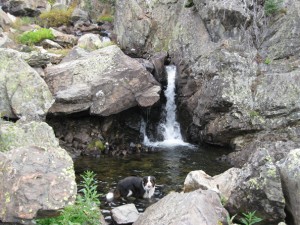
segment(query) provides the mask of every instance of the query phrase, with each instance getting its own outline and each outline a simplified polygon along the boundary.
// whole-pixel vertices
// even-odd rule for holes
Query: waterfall
[[[141,131],[144,136],[144,145],[149,146],[167,146],[186,145],[190,145],[182,140],[182,136],[180,130],[180,124],[177,122],[176,117],[175,91],[176,89],[175,85],[176,75],[176,66],[172,65],[165,67],[168,77],[167,82],[168,82],[166,90],[164,92],[166,99],[166,105],[164,111],[164,117],[158,127],[158,132],[162,132],[161,133],[163,137],[163,141],[155,142],[150,141],[146,133],[146,122],[142,120]]]

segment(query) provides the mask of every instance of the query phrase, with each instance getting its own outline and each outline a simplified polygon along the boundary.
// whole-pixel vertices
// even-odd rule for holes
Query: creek
[[[176,95],[175,91],[176,69],[175,65],[166,66],[166,71],[168,78],[168,82],[167,87],[164,92],[166,99],[166,104],[162,113],[162,118],[157,129],[158,136],[163,137],[163,140],[151,140],[147,134],[147,123],[142,120],[141,131],[144,139],[143,144],[152,150],[148,153],[131,154],[124,157],[113,157],[106,155],[102,155],[98,158],[84,157],[78,158],[75,162],[75,170],[77,174],[81,174],[86,170],[93,170],[97,175],[99,191],[103,195],[100,199],[102,212],[105,217],[107,222],[111,223],[110,210],[114,207],[128,203],[134,203],[139,212],[143,212],[146,208],[160,199],[172,191],[182,191],[185,178],[190,171],[197,170],[203,170],[208,174],[212,176],[224,172],[230,166],[217,161],[216,159],[229,152],[225,149],[207,146],[194,146],[188,143],[184,142],[180,130],[180,125],[176,119],[176,108],[175,99]],[[120,200],[116,200],[110,205],[105,204],[105,194],[116,187],[118,181],[128,176],[150,176],[155,176],[157,185],[153,199],[137,199],[131,198]]]
[[[134,203],[139,211],[142,212],[149,206],[157,201],[172,191],[182,191],[185,178],[190,171],[197,170],[203,170],[208,174],[212,176],[223,172],[229,168],[229,165],[217,161],[216,158],[228,153],[225,149],[207,146],[196,147],[186,146],[176,146],[172,147],[161,147],[155,148],[154,152],[128,155],[125,157],[115,157],[104,155],[98,158],[92,157],[81,157],[76,159],[75,164],[75,169],[77,176],[87,170],[92,170],[97,174],[96,177],[99,183],[98,186],[98,192],[104,195],[100,199],[102,212],[108,222],[110,221],[110,215],[109,210],[117,206],[128,203]],[[136,176],[144,176],[151,175],[156,177],[157,186],[154,197],[153,199],[138,199],[128,198],[130,199],[116,201],[110,206],[105,203],[105,194],[116,186],[117,182],[123,178],[131,175]]]

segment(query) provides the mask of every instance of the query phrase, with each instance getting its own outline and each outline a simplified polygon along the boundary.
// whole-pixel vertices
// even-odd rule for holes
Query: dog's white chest
[[[144,192],[143,198],[150,198],[154,195],[155,187],[151,188],[149,190],[145,190],[145,194]]]

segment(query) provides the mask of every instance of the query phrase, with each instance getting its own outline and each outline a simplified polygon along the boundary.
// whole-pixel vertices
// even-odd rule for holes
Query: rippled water
[[[179,147],[167,148],[157,148],[154,152],[129,155],[125,157],[120,157],[118,158],[104,155],[99,158],[85,157],[78,158],[75,162],[76,175],[82,174],[86,170],[93,170],[97,175],[97,179],[99,183],[98,191],[104,195],[101,198],[101,208],[107,221],[110,221],[109,214],[109,210],[114,207],[127,203],[134,203],[140,212],[144,211],[147,207],[160,199],[172,191],[181,191],[182,189],[185,178],[190,171],[197,170],[203,170],[208,174],[212,176],[220,173],[228,169],[229,165],[217,161],[216,158],[228,153],[229,152],[224,149],[209,147],[203,147],[177,146]],[[153,200],[143,199],[135,199],[131,198],[124,201],[118,201],[110,206],[105,204],[105,194],[115,187],[118,181],[123,178],[131,175],[138,176],[144,176],[151,175],[156,177],[157,181],[157,187]]]

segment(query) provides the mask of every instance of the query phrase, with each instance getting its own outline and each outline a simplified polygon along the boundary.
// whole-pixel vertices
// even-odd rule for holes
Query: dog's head
[[[151,176],[147,176],[143,177],[143,181],[142,179],[143,185],[145,190],[149,190],[155,187],[155,181],[156,181],[155,177]]]

